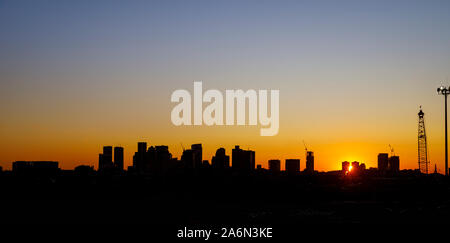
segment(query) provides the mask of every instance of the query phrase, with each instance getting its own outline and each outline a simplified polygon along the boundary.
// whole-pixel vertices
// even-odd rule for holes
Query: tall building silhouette
[[[273,173],[277,173],[280,172],[281,163],[280,160],[270,160],[268,161],[269,171]]]
[[[388,165],[389,155],[386,153],[379,153],[378,156],[378,171],[382,172],[386,172],[388,169]]]
[[[307,151],[306,158],[306,165],[305,172],[309,173],[313,173],[314,171],[314,153],[311,151]]]
[[[145,142],[138,142],[138,153],[145,153],[147,150],[147,143]]]
[[[352,168],[351,173],[355,175],[360,173],[360,163],[356,161],[355,161],[351,163]]]
[[[190,149],[184,150],[181,157],[182,165],[183,163],[184,168],[189,169],[198,169],[202,168],[202,161],[203,163],[202,154],[202,145],[200,144],[192,144]]]
[[[98,169],[99,171],[103,170],[104,165],[103,162],[103,155],[101,152],[98,156]]]
[[[399,156],[391,156],[389,159],[389,171],[394,173],[399,172]]]
[[[113,150],[112,146],[104,146],[103,149],[103,162],[107,165],[111,165],[112,163],[112,158]]]
[[[232,151],[232,168],[235,170],[243,172],[249,172],[254,170],[255,168],[255,151],[249,150],[242,150],[237,144],[234,149]]]
[[[123,147],[114,147],[114,167],[120,170],[123,170],[124,168],[124,151]]]
[[[202,144],[192,144],[191,147],[191,149],[195,155],[194,156],[194,167],[197,168],[201,168],[202,166],[203,159],[202,156]]]
[[[147,153],[147,159],[148,157],[150,167],[148,172],[154,174],[158,175],[162,175],[164,174],[169,170],[175,167],[176,165],[176,161],[172,158],[172,154],[169,151],[169,150],[168,146],[164,145],[161,145],[153,147],[152,145],[148,150]]]
[[[142,174],[163,175],[170,169],[175,167],[177,160],[172,158],[172,154],[169,152],[169,148],[165,145],[153,146],[147,147],[147,142],[138,142],[138,151],[134,153],[133,160],[133,168],[138,174]]]
[[[229,156],[227,156],[224,148],[220,148],[216,150],[215,156],[212,157],[211,161],[211,165],[213,168],[220,169],[229,168],[230,166],[230,160]]]
[[[147,155],[147,143],[145,142],[138,142],[138,151],[136,152],[135,153],[133,157],[133,167],[137,173],[144,173],[147,169],[145,168],[148,168],[148,164],[146,159]]]
[[[196,153],[191,149],[186,149],[188,150],[184,150],[181,157],[181,161],[184,167],[184,168],[189,169],[194,169],[195,167],[195,161],[196,161],[195,157]]]
[[[103,149],[103,153],[101,154],[99,154],[99,160],[98,167],[99,171],[100,171],[113,168],[113,160],[112,162],[113,154],[112,152],[113,150],[112,146],[104,146]]]
[[[346,161],[345,161],[343,162],[342,163],[342,172],[348,172],[350,167],[350,162]]]
[[[300,159],[286,159],[285,162],[285,169],[288,174],[294,174],[300,171]]]

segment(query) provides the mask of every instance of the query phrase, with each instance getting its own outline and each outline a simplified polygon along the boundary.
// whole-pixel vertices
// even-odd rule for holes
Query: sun
[[[352,172],[351,171],[353,167],[353,166],[350,165],[348,168],[348,172]]]

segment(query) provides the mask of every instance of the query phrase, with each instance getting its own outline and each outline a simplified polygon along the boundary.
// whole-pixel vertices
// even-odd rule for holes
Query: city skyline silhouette
[[[0,8],[2,37],[0,48],[0,77],[0,167],[11,169],[11,161],[44,160],[59,161],[62,169],[72,169],[79,164],[97,165],[99,146],[110,144],[124,147],[124,167],[131,165],[136,141],[146,141],[150,144],[163,144],[169,146],[174,157],[181,158],[182,150],[180,144],[202,143],[205,156],[210,159],[220,146],[230,150],[236,145],[256,151],[256,163],[268,169],[268,160],[275,159],[303,158],[303,139],[315,154],[317,171],[339,170],[341,161],[363,161],[368,168],[377,166],[377,153],[389,151],[389,143],[401,157],[401,169],[417,168],[417,112],[421,104],[425,113],[430,166],[444,172],[443,98],[435,94],[437,86],[449,84],[450,3],[412,1],[407,4],[389,1],[359,2],[347,1],[337,4],[333,1],[317,2],[240,2],[214,3],[203,1],[165,3],[156,1],[124,3],[99,0],[94,3],[71,1],[64,2],[2,1]],[[173,91],[180,89],[191,91],[194,80],[202,80],[204,90],[280,90],[280,119],[278,135],[263,139],[259,135],[261,127],[234,126],[214,127],[176,127],[171,123],[170,113],[174,106],[169,99]]]
[[[173,158],[167,146],[154,145],[138,141],[132,164],[125,171],[122,167],[123,151],[122,147],[104,146],[98,157],[99,171],[88,165],[79,165],[73,170],[61,170],[57,161],[16,161],[12,163],[13,170],[0,170],[0,183],[4,189],[0,195],[0,206],[9,208],[2,216],[2,222],[15,223],[55,223],[100,223],[140,223],[156,225],[166,237],[173,237],[167,230],[174,231],[180,227],[198,227],[202,225],[269,225],[279,234],[289,229],[278,225],[317,224],[378,223],[445,223],[449,214],[449,177],[436,173],[424,174],[417,170],[400,170],[400,156],[381,152],[377,157],[377,168],[366,168],[366,164],[355,161],[342,161],[340,170],[325,172],[315,171],[314,151],[306,151],[308,169],[300,170],[301,159],[270,160],[268,169],[261,168],[254,160],[256,152],[236,145],[231,152],[219,147],[211,161],[204,160],[202,144],[194,144],[184,149],[181,159]],[[116,212],[117,208],[126,209],[121,213]],[[280,164],[286,164],[286,170],[282,170]],[[31,206],[23,207],[24,203]]]
[[[98,154],[98,162],[96,167],[89,164],[79,164],[72,170],[87,169],[93,172],[112,174],[118,173],[123,174],[124,172],[141,175],[145,174],[163,176],[171,170],[202,170],[206,169],[223,170],[231,170],[237,172],[244,172],[248,174],[264,170],[270,173],[278,173],[284,170],[287,175],[309,174],[309,175],[327,172],[333,172],[340,171],[345,175],[356,175],[363,174],[367,171],[382,176],[389,172],[391,176],[400,173],[400,156],[396,155],[393,149],[388,153],[379,153],[377,157],[377,167],[367,167],[364,162],[356,161],[340,161],[341,169],[332,171],[322,171],[314,170],[318,163],[315,159],[314,152],[307,149],[305,144],[305,153],[304,166],[301,166],[302,158],[295,158],[285,159],[283,167],[280,159],[273,158],[267,162],[268,166],[266,169],[260,164],[256,163],[255,157],[256,151],[248,149],[244,149],[237,145],[232,149],[231,155],[227,155],[227,150],[222,147],[218,148],[210,160],[203,156],[203,147],[201,143],[192,144],[191,147],[186,149],[183,145],[183,152],[180,158],[174,157],[166,145],[151,145],[146,142],[137,142],[137,149],[134,153],[131,165],[125,167],[124,162],[124,148],[120,146],[103,145],[103,152]],[[58,161],[16,161],[12,163],[12,173],[18,170],[48,169],[54,172],[60,170]],[[432,174],[431,169],[427,171],[417,168],[403,170],[408,173],[425,174],[423,175]],[[438,174],[436,167],[433,174]]]
[[[106,167],[107,168],[116,167],[125,170],[136,167],[136,153],[141,154],[151,152],[146,150],[148,149],[157,150],[162,148],[172,160],[178,163],[182,163],[186,152],[193,150],[188,148],[187,151],[181,142],[180,144],[182,151],[180,157],[173,156],[168,145],[158,145],[150,144],[147,149],[147,142],[137,142],[137,152],[130,151],[135,154],[132,156],[131,163],[123,163],[127,160],[124,151],[124,147],[120,146],[103,145],[103,153],[99,153],[97,162],[82,162],[75,164],[73,168],[61,168],[68,170],[74,169],[79,166],[91,166],[99,171]],[[368,169],[372,168],[376,169],[380,166],[379,161],[380,160],[379,155],[382,154],[392,156],[396,155],[393,148],[389,143],[389,151],[380,151],[376,156],[378,156],[374,163],[367,164],[367,161],[355,160],[347,160],[337,161],[335,166],[339,169],[327,170],[314,170],[314,166],[316,169],[318,164],[317,158],[314,164],[314,151],[308,150],[306,145],[303,140],[305,149],[304,154],[293,157],[286,158],[283,160],[296,160],[303,161],[303,163],[299,162],[297,171],[307,171],[326,172],[339,170],[342,161],[357,161],[363,163]],[[252,159],[253,157],[252,168],[259,168],[271,170],[271,161],[279,164],[279,170],[287,170],[285,165],[288,163],[279,163],[280,159],[275,156],[270,157],[271,159],[264,161],[256,161],[255,151],[253,151]],[[223,155],[228,157],[228,167],[232,167],[232,156],[224,154],[227,150],[220,146],[211,157],[203,156],[203,150],[202,143],[198,143],[191,146],[200,145],[201,153],[200,164],[205,163],[212,166],[219,150]],[[1,168],[8,170],[14,169],[11,163],[10,166],[1,166]],[[407,170],[415,170],[420,169],[417,165],[416,168],[406,168],[398,166],[401,168]],[[17,161],[53,161],[51,160],[14,160]],[[434,164],[435,172],[440,172],[437,168],[437,164]],[[432,173],[432,167],[430,164],[428,173]],[[312,163],[307,161],[309,157],[312,157]],[[239,145],[235,145],[233,150],[240,147]],[[250,145],[247,149],[250,151]],[[62,164],[58,162],[60,166]]]
[[[0,224],[19,224],[20,235],[52,237],[59,231],[52,225],[75,231],[65,236],[93,240],[92,233],[100,235],[99,240],[124,235],[128,243],[133,237],[152,242],[179,240],[224,240],[327,241],[361,241],[369,240],[405,242],[409,238],[440,236],[448,232],[435,226],[446,226],[450,221],[450,171],[448,167],[447,99],[450,92],[450,1],[434,0],[221,0],[91,0],[0,0]],[[42,225],[47,228],[34,235],[30,230]]]
[[[126,170],[129,167],[135,165],[133,151],[124,150],[123,145],[117,146],[104,145],[103,150],[104,154],[106,149],[110,152],[105,152],[110,156],[105,160],[107,160],[106,164],[113,164],[113,162],[120,158],[120,167]],[[280,154],[279,152],[275,152],[273,156],[269,155],[267,161],[261,160],[257,160],[256,157],[254,159],[255,169],[258,164],[261,168],[270,169],[270,160],[286,160],[296,158],[305,161],[308,155],[305,154],[301,155],[301,152],[288,153],[290,154],[294,154],[294,156],[289,156]],[[360,161],[365,163],[368,168],[376,168],[378,164],[377,163],[376,154],[373,155],[372,155],[375,159],[366,160],[368,161],[358,159],[354,157],[347,157],[340,161],[336,160],[335,164],[328,167],[332,169],[327,170],[323,168],[319,162],[318,164],[316,158],[316,168],[321,168],[317,171],[327,172],[326,171],[338,170],[342,161]],[[72,167],[61,167],[64,169],[73,169],[80,165],[94,166],[98,171],[101,167],[100,163],[95,162],[91,161],[86,161],[84,162],[72,162]],[[431,168],[435,167],[437,172],[444,174],[440,168],[444,166],[443,165],[430,162],[431,160],[427,159],[430,167],[429,173],[432,172]],[[387,153],[395,155],[394,149],[389,143],[386,150],[382,150],[377,153]],[[210,165],[212,163],[212,159],[215,155],[209,151],[209,153],[205,153],[205,157],[201,160],[206,159]],[[184,143],[180,143],[177,147],[182,150],[178,157],[173,156],[176,159],[180,158],[181,159],[185,151],[183,144]],[[0,166],[5,169],[12,169],[10,162],[2,162]],[[402,166],[399,168],[406,169],[420,169],[417,165],[416,161],[414,161],[415,167]],[[12,161],[32,161],[36,159],[22,159],[20,160],[16,159]],[[167,151],[169,146],[165,145],[156,145],[152,144],[151,146],[162,147],[166,147]],[[306,169],[307,165],[301,163],[299,168]],[[306,151],[302,151],[303,153],[307,152],[307,146],[304,141],[302,141]],[[147,142],[138,142],[138,151],[140,144],[147,144]],[[44,158],[40,161],[54,161],[51,159],[49,160]],[[116,158],[116,149],[119,149],[117,153],[121,154]],[[280,168],[285,170],[284,164],[281,164]],[[420,113],[423,120],[423,112],[420,108]],[[113,160],[112,150],[114,146],[114,158]],[[218,147],[225,149],[223,145]],[[252,148],[252,146],[247,146],[248,149]],[[299,141],[299,148],[301,147],[301,143]],[[97,161],[101,161],[100,157]],[[411,162],[406,164],[411,165]],[[177,152],[173,153],[177,155]],[[347,152],[350,154],[353,152]],[[102,157],[102,154],[98,155]],[[61,162],[60,165],[64,165]],[[172,154],[170,152],[170,157]],[[131,154],[133,156],[128,156]],[[200,146],[202,145],[200,142]],[[209,157],[207,156],[212,155]]]

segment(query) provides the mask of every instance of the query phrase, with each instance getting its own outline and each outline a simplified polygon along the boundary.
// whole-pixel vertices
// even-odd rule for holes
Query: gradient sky
[[[179,157],[182,151],[180,142],[186,147],[199,142],[204,143],[204,158],[209,160],[218,147],[226,147],[228,155],[235,144],[255,150],[257,163],[267,167],[267,159],[301,158],[301,169],[305,167],[303,139],[315,153],[317,170],[336,170],[344,160],[365,162],[368,167],[375,167],[378,152],[388,152],[388,144],[392,145],[399,156],[401,169],[417,168],[417,115],[420,104],[424,108],[431,165],[436,163],[440,172],[444,171],[443,97],[436,95],[436,88],[442,84],[450,84],[450,1],[43,1],[0,1],[0,165],[9,170],[14,160],[59,160],[63,169],[70,169],[79,164],[96,165],[103,145],[122,145],[125,149],[125,165],[130,165],[137,141],[146,141],[152,145],[167,145],[174,156]],[[193,80],[202,80],[204,89],[280,89],[280,133],[273,137],[259,137],[259,127],[175,127],[170,120],[171,109],[170,94],[177,89],[193,90]]]

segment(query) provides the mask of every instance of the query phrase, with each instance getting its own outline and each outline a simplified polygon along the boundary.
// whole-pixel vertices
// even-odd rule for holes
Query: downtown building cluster
[[[180,159],[173,157],[169,150],[168,146],[163,145],[157,146],[148,146],[146,142],[138,142],[136,151],[133,156],[132,165],[127,167],[127,171],[131,173],[142,174],[149,174],[162,175],[171,170],[180,169],[195,171],[209,168],[217,170],[230,170],[234,172],[245,173],[250,173],[256,170],[261,170],[262,166],[255,161],[255,151],[242,149],[238,144],[232,149],[231,158],[226,153],[225,147],[217,149],[215,155],[209,160],[203,158],[203,151],[202,144],[192,144],[189,149],[183,149]],[[123,148],[119,147],[114,147],[114,159],[113,161],[112,146],[103,146],[103,154],[99,154],[98,171],[104,173],[118,171],[124,171],[123,164]],[[300,171],[300,159],[286,159],[285,164],[285,171],[289,174],[294,174]],[[306,158],[306,167],[305,172],[314,173],[314,153],[308,150]],[[269,171],[275,173],[281,171],[280,160],[269,160]]]

